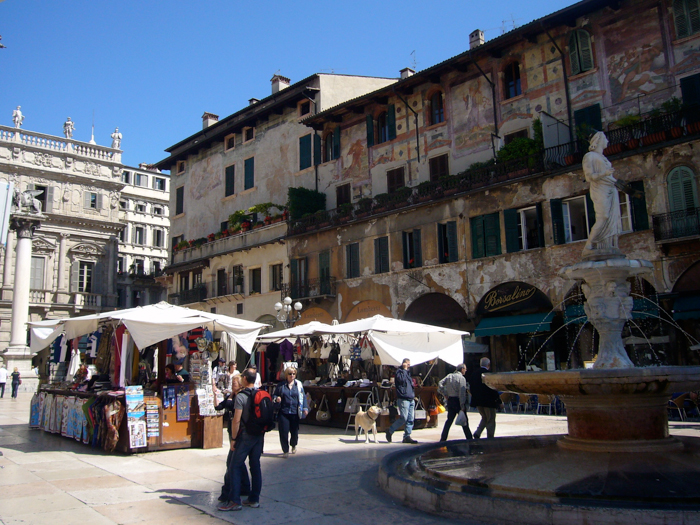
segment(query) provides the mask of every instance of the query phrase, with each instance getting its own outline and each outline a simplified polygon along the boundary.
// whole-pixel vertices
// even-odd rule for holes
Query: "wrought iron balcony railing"
[[[700,208],[688,208],[690,209],[652,216],[654,236],[657,242],[679,239],[686,237],[700,236]]]
[[[304,282],[299,283],[283,284],[281,292],[282,297],[288,296],[295,300],[326,296],[333,297],[336,295],[336,281],[334,277],[322,279],[308,279]]]

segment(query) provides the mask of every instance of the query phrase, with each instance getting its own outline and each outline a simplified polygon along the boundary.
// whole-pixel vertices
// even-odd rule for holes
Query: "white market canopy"
[[[319,333],[327,333],[332,332],[333,328],[340,325],[330,325],[316,321],[312,321],[308,323],[295,326],[291,328],[258,335],[258,341],[276,341],[291,338],[310,336]]]
[[[204,327],[213,332],[217,330],[227,332],[247,353],[251,353],[260,330],[267,325],[222,315],[194,310],[161,302],[157,304],[73,318],[33,322],[28,323],[32,331],[30,351],[37,352],[50,344],[64,331],[68,340],[95,332],[101,322],[115,321],[125,325],[136,345],[140,349],[198,327]]]

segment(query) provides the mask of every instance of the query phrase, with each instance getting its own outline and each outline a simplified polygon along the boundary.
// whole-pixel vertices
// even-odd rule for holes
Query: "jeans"
[[[259,502],[259,498],[262,485],[260,458],[262,454],[264,439],[264,434],[258,435],[251,435],[244,433],[238,437],[231,465],[231,488],[229,500],[237,504],[241,504],[242,474],[241,476],[242,467],[245,467],[245,461],[248,457],[251,479],[251,489],[247,499],[251,502]]]
[[[289,446],[296,447],[298,443],[299,419],[298,414],[285,414],[281,412],[278,415],[278,421],[279,435],[281,447],[284,453],[289,452]],[[291,431],[291,442],[288,438]]]
[[[5,388],[6,384],[5,382],[1,383],[0,384],[0,398],[4,397]]]
[[[229,450],[226,463],[227,469],[224,478],[224,484],[222,488],[222,495],[228,499],[228,495],[230,494],[232,485],[231,466],[235,451]],[[250,492],[250,481],[245,463],[240,467],[241,483],[241,495],[248,495]]]
[[[390,435],[394,433],[399,427],[405,423],[404,433],[404,437],[410,437],[414,423],[414,415],[415,401],[412,399],[398,399],[397,403],[399,414],[399,418],[392,424],[387,432]]]
[[[13,398],[17,398],[18,392],[19,383],[13,381],[12,384],[12,392],[11,397]]]
[[[477,409],[482,418],[477,428],[474,433],[474,438],[478,439],[485,428],[487,432],[487,438],[493,438],[495,433],[496,421],[496,408],[484,407],[478,406]]]
[[[461,409],[460,401],[458,397],[449,397],[447,400],[447,419],[443,428],[441,437],[441,441],[446,441],[448,438],[449,431],[456,417]],[[468,423],[462,427],[466,439],[472,439],[472,435]]]

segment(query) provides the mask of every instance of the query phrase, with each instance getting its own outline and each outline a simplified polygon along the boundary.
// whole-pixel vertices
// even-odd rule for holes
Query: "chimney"
[[[401,79],[405,79],[415,74],[415,70],[412,69],[408,67],[404,68],[405,69],[400,70],[400,77]]]
[[[219,121],[219,116],[208,112],[205,112],[202,116],[203,125],[203,129],[205,129]]]
[[[271,80],[272,90],[272,94],[277,93],[290,86],[290,79],[281,75],[275,74]]]
[[[484,35],[484,31],[478,29],[474,31],[469,35],[470,50],[485,43]]]
[[[249,98],[249,105],[251,106],[259,102],[259,99],[255,98],[251,98],[250,100]]]

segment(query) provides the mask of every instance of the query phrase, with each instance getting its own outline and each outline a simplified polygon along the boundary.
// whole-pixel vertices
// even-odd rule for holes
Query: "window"
[[[135,275],[143,275],[145,272],[145,267],[144,260],[142,259],[134,259],[133,266]]]
[[[184,186],[176,188],[176,198],[175,211],[175,215],[179,215],[184,213]]]
[[[602,130],[602,121],[600,105],[599,104],[595,104],[575,111],[574,114],[575,125],[577,130],[582,132],[587,136],[596,131]]]
[[[125,258],[121,256],[119,256],[117,262],[117,272],[120,274],[124,272],[125,270]]]
[[[544,235],[541,205],[539,202],[536,206],[520,209],[514,209],[504,210],[504,222],[506,237],[506,252],[511,253],[540,247],[544,247]]]
[[[404,269],[417,268],[422,266],[421,234],[421,229],[414,229],[416,230],[402,232],[403,242],[403,261]]]
[[[452,262],[456,262],[458,258],[457,229],[456,221],[449,221],[446,223],[438,223],[438,259],[440,264]]]
[[[351,204],[351,187],[350,183],[346,183],[336,187],[336,203],[338,207],[344,204]]]
[[[588,233],[595,220],[593,204],[588,195],[564,200],[558,199],[552,199],[550,202],[554,240],[554,244],[562,244],[588,239]]]
[[[118,237],[121,242],[126,242],[128,225],[127,227],[126,225],[122,230],[119,231]]]
[[[176,170],[178,174],[184,173],[185,169],[186,169],[186,165],[185,161],[178,161],[176,165]]]
[[[346,278],[352,278],[360,276],[359,249],[359,243],[353,243],[346,246]]]
[[[225,150],[227,151],[234,148],[235,146],[235,134],[231,134],[231,135],[226,136],[224,140],[225,146]]]
[[[299,170],[303,170],[308,168],[312,166],[312,154],[311,145],[312,147],[311,139],[312,135],[310,134],[299,138]]]
[[[143,245],[145,244],[145,240],[146,232],[144,227],[140,226],[136,226],[134,229],[133,242],[134,244],[139,245]]]
[[[160,275],[161,269],[161,262],[159,261],[153,261],[153,273],[156,275]]]
[[[239,315],[243,315],[243,303],[237,303],[236,306],[236,314]]]
[[[249,270],[249,287],[250,285],[249,295],[256,293],[261,293],[262,290],[261,285],[261,268],[255,268]]]
[[[375,265],[375,274],[385,273],[390,271],[389,264],[389,260],[388,237],[382,237],[374,239]]]
[[[279,291],[282,289],[283,279],[283,264],[275,264],[270,266],[270,291]]]
[[[442,92],[440,90],[431,96],[430,102],[430,124],[433,125],[444,122],[445,121],[444,110],[444,97]]]
[[[227,275],[225,269],[217,269],[217,298],[222,296],[227,295]]]
[[[243,135],[243,141],[246,142],[253,140],[255,137],[255,129],[252,127],[248,127],[244,129],[242,133]]]
[[[492,214],[475,217],[471,219],[472,245],[472,254],[474,259],[483,257],[501,255],[499,214],[497,212]]]
[[[235,165],[230,165],[225,168],[225,196],[229,196],[235,194]]]
[[[192,273],[192,283],[193,287],[201,284],[202,282],[202,271],[201,269],[199,270],[194,270]]]
[[[504,135],[504,145],[507,145],[517,138],[529,138],[529,133],[528,129],[522,129],[522,130]]]
[[[181,273],[179,274],[180,278],[180,291],[186,291],[190,289],[189,284],[189,274],[187,273]]]
[[[138,186],[144,187],[148,187],[148,176],[143,174],[137,173],[135,175],[135,185]]]
[[[128,202],[125,200],[120,200],[119,204],[120,208],[120,209],[127,210],[128,208]]]
[[[371,146],[396,139],[395,108],[394,104],[388,104],[386,112],[380,114],[375,123],[375,121],[370,113],[366,116],[367,124],[367,140],[368,146]]]
[[[173,249],[174,248],[181,242],[184,241],[184,235],[178,235],[180,236],[176,236],[172,237],[171,241],[171,245]]]
[[[146,205],[144,204],[136,204],[135,211],[139,213],[146,213]]]
[[[131,172],[127,171],[123,171],[122,174],[122,182],[129,184],[131,183]]]
[[[698,0],[673,0],[673,12],[676,30],[676,38],[679,39],[690,36],[700,31],[700,4]]]
[[[155,229],[153,232],[153,246],[156,247],[162,248],[164,245],[164,231],[159,229]]]
[[[237,265],[232,268],[233,279],[234,293],[241,294],[244,292],[244,280],[243,265]]]
[[[319,265],[320,295],[330,295],[332,291],[331,286],[330,261],[330,250],[325,250],[319,253]]]
[[[290,260],[290,297],[294,298],[305,297],[309,296],[307,281],[307,258],[295,258]]]
[[[229,222],[228,221],[224,221],[220,223],[220,231],[222,231],[227,230],[229,226]]]
[[[77,291],[85,293],[92,293],[92,284],[94,264],[93,262],[80,261],[78,265],[78,289]]]
[[[153,215],[161,216],[165,214],[164,213],[163,207],[159,206],[153,206],[152,211]]]
[[[694,172],[689,168],[685,166],[680,166],[673,169],[669,174],[667,181],[670,212],[682,211],[690,209],[694,209],[698,207],[697,187]]]
[[[84,195],[84,209],[91,209],[98,210],[102,209],[102,201],[103,203],[102,195],[94,192],[90,192],[86,191],[83,195]]]
[[[630,232],[633,230],[632,225],[631,207],[629,195],[621,191],[618,191],[620,205],[621,223],[622,228],[621,229],[622,233]]]
[[[255,184],[254,173],[254,157],[245,160],[244,165],[244,190],[247,190],[253,188]]]
[[[153,180],[153,188],[160,191],[165,191],[166,189],[166,179],[158,177],[154,177]]]
[[[509,64],[504,71],[504,91],[505,99],[509,99],[517,96],[522,95],[519,64],[517,61]]]
[[[449,155],[445,154],[429,159],[430,181],[436,181],[441,177],[449,175],[448,160],[448,156]]]
[[[305,101],[299,104],[299,115],[302,116],[306,115],[310,113],[310,101]]]
[[[571,73],[574,75],[591,70],[594,66],[593,55],[590,36],[587,31],[579,29],[572,32],[569,38],[569,56],[571,67]]]
[[[44,257],[39,257],[33,256],[31,257],[30,280],[30,290],[44,290],[44,281],[45,261]]]
[[[340,135],[341,131],[338,125],[332,132],[328,132],[325,137],[324,142],[324,155],[323,162],[327,162],[336,159],[340,157]]]
[[[387,171],[387,190],[389,194],[390,194],[405,186],[404,175],[404,167],[395,169]]]

